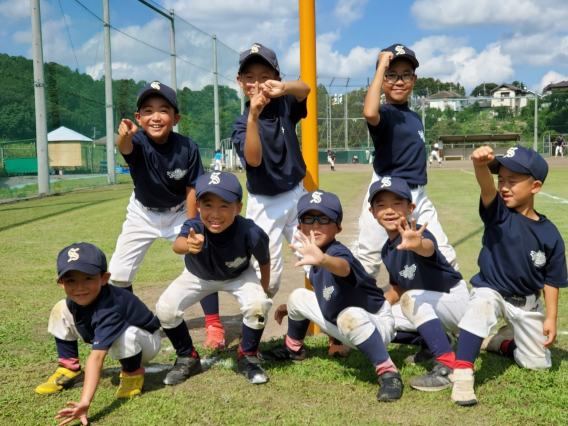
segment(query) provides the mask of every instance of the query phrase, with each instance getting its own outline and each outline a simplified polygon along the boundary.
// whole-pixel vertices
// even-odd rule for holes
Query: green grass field
[[[337,360],[327,355],[327,339],[322,337],[307,338],[309,360],[300,364],[264,365],[272,381],[263,386],[252,386],[236,373],[236,347],[217,355],[220,360],[207,371],[178,386],[165,388],[161,381],[167,371],[147,372],[143,397],[127,400],[115,399],[119,364],[107,358],[99,387],[89,413],[91,424],[104,425],[325,425],[558,425],[568,424],[568,294],[561,290],[557,343],[552,350],[553,366],[548,372],[523,371],[511,360],[483,352],[476,362],[476,390],[480,404],[471,408],[460,408],[451,403],[449,390],[433,393],[414,391],[407,386],[402,399],[398,403],[380,404],[376,402],[377,378],[369,362],[355,350],[348,359]],[[56,425],[55,414],[70,400],[79,400],[81,391],[77,388],[49,397],[37,395],[33,389],[55,371],[57,358],[54,341],[46,332],[50,309],[65,295],[55,282],[57,254],[62,247],[77,241],[89,241],[102,248],[110,259],[125,216],[132,185],[123,184],[0,206],[0,253],[3,264],[0,285],[0,425]],[[461,271],[467,281],[477,270],[477,260],[483,229],[477,213],[479,192],[474,176],[462,171],[444,170],[430,173],[428,191],[452,244],[456,249]],[[176,278],[180,271],[179,258],[172,253],[169,242],[160,241],[152,246],[137,276],[136,288],[159,287]],[[542,195],[537,196],[536,208],[552,220],[564,236],[568,235],[567,203],[557,198],[568,199],[568,169],[551,169]],[[365,173],[338,173],[321,175],[321,187],[339,194],[345,209],[365,189],[371,174],[370,170]],[[405,381],[426,371],[424,367],[405,364],[404,359],[413,351],[411,347],[391,345],[389,350]],[[172,364],[175,356],[166,349],[149,365]],[[82,365],[89,353],[88,345],[80,344]],[[354,216],[345,218],[343,222],[359,220]],[[172,348],[168,341],[163,340],[164,349]]]

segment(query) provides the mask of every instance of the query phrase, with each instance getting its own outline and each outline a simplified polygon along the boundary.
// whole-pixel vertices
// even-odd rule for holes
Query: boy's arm
[[[133,149],[133,145],[132,140],[133,136],[137,133],[138,128],[135,123],[128,119],[122,119],[118,129],[119,136],[117,140],[117,146],[121,154],[126,155],[132,153]]]
[[[546,318],[543,325],[543,335],[548,336],[547,340],[544,342],[543,346],[545,349],[550,347],[554,343],[557,333],[557,316],[559,292],[559,289],[545,284],[543,289],[546,309]]]
[[[249,113],[247,121],[247,127],[244,148],[244,154],[247,164],[253,167],[257,167],[261,164],[262,158],[262,146],[258,126],[258,119],[265,105],[267,105],[270,101],[259,88],[259,83],[256,81],[253,91],[253,96],[250,100]]]
[[[92,350],[88,358],[85,368],[85,378],[80,402],[69,401],[68,404],[73,408],[66,408],[58,412],[56,419],[67,419],[60,423],[60,426],[68,423],[76,419],[80,419],[83,425],[88,425],[87,414],[99,382],[104,360],[109,350]]]
[[[391,287],[389,291],[385,296],[385,298],[390,304],[392,306],[398,302],[404,292],[398,285],[392,285],[391,283]]]
[[[350,265],[346,259],[338,257],[330,256],[322,252],[320,248],[315,243],[315,237],[312,230],[309,238],[301,232],[293,236],[302,243],[302,247],[297,246],[290,244],[291,248],[298,251],[303,257],[303,259],[295,263],[295,267],[306,265],[321,266],[329,270],[331,273],[340,277],[345,277],[349,275],[351,271]]]
[[[392,52],[381,52],[379,55],[379,63],[375,75],[369,88],[364,103],[363,114],[369,124],[376,127],[380,121],[379,109],[380,105],[381,89],[384,78],[385,71],[389,68],[390,61],[393,57]]]
[[[268,291],[270,280],[270,260],[268,263],[263,265],[259,265],[260,273],[260,282],[262,286],[264,291],[267,295],[270,299],[271,298],[275,295],[269,293],[269,289]]]
[[[497,195],[497,191],[495,187],[494,179],[492,174],[488,167],[489,163],[494,160],[493,149],[488,146],[484,146],[475,150],[472,154],[472,159],[475,171],[475,175],[481,190],[481,200],[484,207],[487,208],[494,200]]]
[[[287,305],[286,304],[282,304],[276,309],[274,317],[275,321],[280,325],[282,324],[282,321],[284,317],[288,315]]]
[[[291,95],[295,97],[298,102],[304,101],[310,93],[311,89],[308,84],[302,81],[290,81],[284,82],[276,80],[268,80],[259,86],[267,98],[274,98],[286,95]]]
[[[398,250],[411,250],[423,257],[431,257],[435,251],[435,246],[432,240],[428,238],[423,238],[423,234],[429,222],[424,223],[419,230],[416,230],[416,222],[414,218],[411,219],[411,225],[409,226],[406,219],[402,218],[400,223],[397,227],[402,239],[401,243],[397,247]]]
[[[197,217],[197,209],[195,193],[195,188],[193,187],[186,187],[186,200],[187,218],[190,219]]]

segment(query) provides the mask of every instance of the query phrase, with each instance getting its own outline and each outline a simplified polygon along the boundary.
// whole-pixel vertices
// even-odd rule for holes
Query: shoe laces
[[[121,387],[125,390],[127,391],[131,391],[138,388],[138,376],[131,376],[123,375],[121,383]]]

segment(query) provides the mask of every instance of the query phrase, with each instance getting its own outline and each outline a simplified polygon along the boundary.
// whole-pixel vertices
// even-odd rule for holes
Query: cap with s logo
[[[163,97],[176,109],[178,109],[177,99],[177,95],[175,90],[164,84],[158,81],[154,81],[140,90],[137,96],[137,109],[140,109],[144,99],[150,95],[155,94],[159,95]]]
[[[254,43],[249,50],[242,52],[239,59],[239,67],[238,74],[241,75],[243,69],[247,61],[255,56],[263,58],[272,68],[274,68],[279,76],[280,72],[278,61],[276,55],[274,51],[258,43]]]
[[[203,175],[198,178],[195,189],[196,193],[196,198],[198,199],[206,193],[212,193],[217,195],[227,202],[242,201],[242,187],[236,176],[231,173],[219,171],[214,171]]]
[[[493,174],[498,174],[499,170],[499,165],[502,165],[513,172],[532,175],[535,179],[544,183],[548,173],[548,164],[541,155],[534,150],[517,145],[508,149],[507,153],[502,157],[496,157],[488,166],[490,170]]]
[[[80,242],[71,245],[61,250],[58,256],[57,261],[58,275],[57,280],[58,282],[66,272],[74,270],[91,275],[95,275],[107,271],[107,262],[105,254],[97,247],[91,244]]]
[[[297,207],[298,211],[298,218],[302,217],[307,212],[311,210],[319,211],[323,213],[333,220],[341,223],[343,216],[342,207],[339,198],[335,194],[321,190],[316,190],[304,195],[299,199]]]
[[[405,46],[400,44],[395,44],[380,51],[383,52],[389,52],[393,53],[393,60],[400,58],[405,58],[410,61],[413,65],[415,69],[419,67],[419,63],[414,52]],[[378,67],[378,60],[377,62],[377,69]]]
[[[369,194],[368,202],[371,203],[376,194],[382,191],[387,191],[392,192],[405,198],[412,201],[412,196],[411,191],[407,183],[404,179],[396,177],[385,176],[380,179],[372,184],[369,190]]]

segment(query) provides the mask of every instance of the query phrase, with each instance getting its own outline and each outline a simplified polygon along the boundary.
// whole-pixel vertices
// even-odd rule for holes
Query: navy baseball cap
[[[271,67],[275,69],[279,76],[280,72],[278,61],[276,55],[274,51],[258,43],[254,43],[249,50],[242,52],[239,59],[239,67],[238,74],[240,75],[247,61],[253,57],[257,56],[263,58]]]
[[[314,210],[320,211],[336,222],[341,224],[343,216],[342,207],[339,198],[335,194],[321,190],[316,190],[304,195],[299,199],[297,207],[298,211],[298,218],[301,218],[307,211]]]
[[[153,94],[157,94],[163,97],[178,111],[177,96],[176,91],[164,84],[158,81],[154,81],[140,90],[137,96],[137,108],[140,108],[145,98]]]
[[[205,174],[198,178],[195,188],[196,194],[196,198],[199,199],[204,193],[212,193],[217,195],[227,202],[242,201],[242,186],[235,175],[227,172],[219,171],[214,171],[209,173]]]
[[[490,170],[493,174],[498,174],[499,170],[499,165],[501,164],[508,169],[514,172],[524,174],[531,174],[535,179],[544,183],[548,173],[548,165],[544,158],[534,150],[517,145],[508,149],[507,153],[502,157],[496,157],[488,166]]]
[[[401,178],[385,176],[380,179],[372,184],[369,190],[369,194],[368,202],[371,203],[373,199],[376,194],[382,191],[389,191],[401,196],[412,202],[412,197],[410,188],[405,180]]]
[[[414,52],[405,46],[400,44],[395,44],[380,51],[382,52],[389,52],[393,53],[393,60],[400,58],[405,58],[409,60],[413,65],[415,69],[419,67],[419,63]],[[376,66],[378,69],[378,60]]]
[[[107,272],[107,262],[105,254],[97,247],[88,243],[80,242],[71,245],[61,250],[58,256],[57,261],[58,276],[56,281],[59,281],[64,274],[69,271],[74,270],[91,275],[96,275],[102,272]]]

